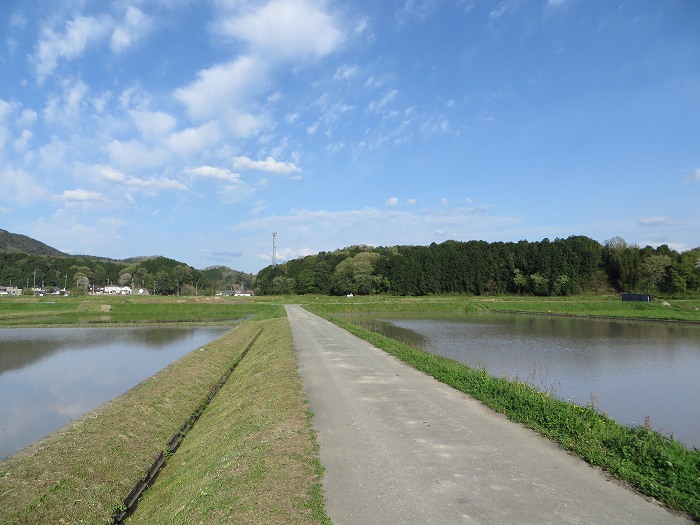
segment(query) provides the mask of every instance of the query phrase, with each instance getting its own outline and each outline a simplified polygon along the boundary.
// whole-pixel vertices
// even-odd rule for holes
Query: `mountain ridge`
[[[68,254],[30,237],[20,234],[12,233],[4,229],[0,229],[0,252],[5,253],[26,253],[32,255],[65,256],[70,256]]]

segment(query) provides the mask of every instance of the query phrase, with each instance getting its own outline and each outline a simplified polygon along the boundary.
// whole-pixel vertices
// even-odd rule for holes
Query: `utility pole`
[[[278,265],[277,264],[276,242],[277,231],[273,231],[272,233],[273,243],[272,264],[274,266]]]

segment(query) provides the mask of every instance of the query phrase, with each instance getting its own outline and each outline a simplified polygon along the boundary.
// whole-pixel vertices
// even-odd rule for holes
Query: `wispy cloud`
[[[392,89],[385,94],[381,99],[374,101],[369,104],[369,109],[373,111],[377,111],[383,109],[394,100],[397,96],[399,92],[397,89]]]
[[[357,77],[359,69],[357,65],[346,65],[341,66],[337,69],[333,79],[340,80],[347,80]]]
[[[56,196],[56,199],[65,202],[101,202],[105,201],[105,197],[99,192],[82,189],[75,189],[73,190],[64,190],[62,194]]]
[[[640,226],[649,226],[654,227],[664,225],[669,223],[668,219],[664,217],[652,217],[648,218],[641,218],[637,221]]]
[[[234,173],[227,169],[208,166],[200,166],[195,168],[187,169],[186,172],[198,177],[209,178],[232,182],[237,182],[240,178],[240,174]]]
[[[360,209],[336,210],[295,210],[287,215],[276,215],[240,222],[234,227],[235,231],[242,232],[279,231],[278,246],[293,246],[297,249],[306,249],[314,253],[351,244],[366,244],[371,246],[406,244],[416,245],[435,241],[435,231],[443,231],[441,237],[457,239],[473,238],[499,240],[502,232],[520,222],[516,217],[489,214],[485,206],[463,207],[459,205],[440,208],[426,208],[403,210],[392,208],[383,210],[369,207]],[[376,224],[382,224],[381,228],[376,228]]]
[[[182,191],[187,190],[186,186],[180,182],[174,179],[166,177],[151,177],[146,179],[133,176],[127,176],[122,172],[109,166],[97,165],[91,168],[92,172],[104,181],[116,184],[120,184],[137,188],[172,190]]]
[[[145,36],[150,31],[153,24],[151,18],[145,14],[139,9],[133,6],[129,6],[126,11],[123,22],[116,26],[111,36],[110,49],[117,54],[128,49]]]
[[[42,33],[42,37],[36,45],[35,51],[31,58],[34,66],[38,81],[43,82],[58,67],[60,60],[72,60],[82,55],[89,46],[105,37],[111,30],[113,26],[111,18],[107,16],[96,17],[78,15],[71,20],[67,21],[61,31],[57,31],[52,27],[45,27]]]
[[[264,160],[260,161],[256,161],[244,156],[240,156],[233,159],[233,168],[241,170],[256,170],[276,174],[288,174],[301,172],[302,170],[294,164],[289,162],[280,162],[271,157],[268,157]]]

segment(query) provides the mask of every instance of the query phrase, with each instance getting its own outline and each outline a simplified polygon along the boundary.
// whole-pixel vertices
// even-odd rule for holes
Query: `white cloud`
[[[133,169],[138,170],[158,167],[167,163],[172,158],[172,152],[166,150],[158,147],[150,148],[142,142],[133,140],[126,141],[113,140],[105,148],[110,158],[110,163],[128,169]]]
[[[342,32],[337,28],[332,17],[318,8],[317,3],[306,0],[274,0],[242,16],[238,16],[227,19],[221,25],[223,31],[232,37],[246,41],[256,55],[265,57],[269,60],[292,59],[311,57],[322,57],[332,52],[343,40]]]
[[[416,203],[416,199],[411,198],[407,200],[407,204],[411,205],[415,205]]]
[[[333,79],[340,80],[348,80],[353,78],[357,76],[359,69],[357,65],[343,65],[337,69]]]
[[[365,18],[360,19],[355,26],[354,29],[355,34],[360,34],[364,33],[367,28],[369,24],[369,20],[368,17],[363,17]]]
[[[227,169],[208,166],[201,166],[194,168],[188,168],[185,172],[199,177],[210,178],[232,182],[237,182],[240,178],[240,174],[234,173]]]
[[[139,9],[133,6],[128,6],[123,23],[119,24],[114,30],[111,37],[110,49],[115,53],[122,52],[135,44],[135,42],[144,37],[150,30],[152,26],[152,20]]]
[[[233,165],[234,169],[247,170],[255,170],[278,174],[289,174],[303,171],[293,163],[285,162],[281,162],[277,161],[271,157],[267,157],[264,161],[255,161],[245,156],[241,156],[233,158]]]
[[[0,100],[0,151],[4,148],[5,144],[9,137],[10,133],[5,122],[6,118],[9,114],[11,110],[11,105],[7,102],[1,99]]]
[[[77,189],[73,190],[66,190],[60,195],[55,197],[58,200],[68,202],[102,202],[106,199],[98,192],[81,189]]]
[[[402,9],[397,12],[396,16],[400,24],[406,23],[408,20],[413,19],[423,20],[428,16],[434,5],[432,0],[406,0]]]
[[[37,43],[34,54],[29,58],[34,66],[39,82],[43,82],[58,66],[60,60],[70,60],[82,55],[89,45],[103,38],[111,29],[113,24],[110,18],[106,17],[99,18],[79,16],[65,23],[64,32],[58,33],[51,27],[47,27],[43,30],[41,40]]]
[[[371,102],[369,105],[369,109],[373,111],[377,111],[385,107],[392,101],[396,98],[398,94],[398,90],[394,89],[389,91],[386,95],[379,100]]]
[[[700,168],[698,168],[694,170],[694,172],[687,179],[691,182],[696,182],[700,183]]]
[[[121,172],[115,169],[108,166],[98,166],[93,166],[93,171],[103,180],[109,182],[117,183],[121,183],[125,182],[127,177]]]
[[[60,169],[67,165],[66,156],[66,147],[65,143],[56,137],[52,137],[51,142],[41,147],[39,151],[40,160],[43,168],[46,170]]]
[[[16,122],[18,126],[27,128],[32,126],[36,121],[38,116],[36,112],[30,109],[24,109],[21,113],[20,117],[18,118]]]
[[[186,186],[177,180],[166,177],[157,178],[153,177],[146,179],[132,176],[128,176],[122,172],[109,166],[100,165],[96,165],[91,167],[91,171],[100,177],[103,181],[128,186],[135,188],[172,190],[183,191],[187,190]],[[134,200],[129,195],[129,199]]]
[[[210,121],[196,128],[189,128],[171,134],[166,141],[169,148],[176,154],[182,156],[188,156],[214,147],[221,141],[221,133],[218,125],[215,121]]]
[[[386,202],[385,204],[389,206],[397,206],[399,203],[399,199],[396,197],[390,197]]]
[[[20,152],[26,150],[29,144],[29,142],[33,135],[31,131],[25,129],[17,139],[13,142],[13,146],[15,150]]]
[[[668,223],[667,219],[663,217],[652,217],[650,218],[642,218],[638,219],[638,224],[641,226],[660,226]]]
[[[45,185],[34,179],[29,173],[24,170],[18,169],[0,169],[0,187],[4,189],[0,194],[0,199],[22,204],[32,201],[41,200],[47,196]]]
[[[244,110],[256,95],[268,86],[268,71],[264,63],[249,56],[242,56],[230,62],[213,66],[198,73],[198,79],[187,87],[176,90],[174,96],[186,106],[188,114],[193,120],[204,120],[225,116],[249,114],[249,110]]]
[[[489,17],[493,19],[498,18],[502,15],[507,11],[509,6],[506,2],[502,2],[498,7],[490,12]]]
[[[163,112],[141,111],[131,110],[129,113],[134,123],[141,134],[145,138],[155,138],[164,136],[171,132],[176,126],[176,122],[175,118],[168,114]]]
[[[229,203],[240,202],[245,200],[255,193],[255,188],[247,184],[241,180],[239,180],[232,184],[227,184],[223,189],[221,193],[221,197],[223,201]]]
[[[177,180],[166,177],[157,178],[153,177],[145,179],[134,177],[128,177],[125,182],[128,185],[150,189],[160,189],[169,190],[186,191],[188,188],[183,184]]]
[[[65,80],[62,84],[63,91],[60,97],[55,95],[48,98],[48,101],[44,110],[44,117],[48,123],[59,123],[65,125],[73,125],[75,117],[79,116],[84,107],[89,88],[84,82],[80,81],[72,83]]]

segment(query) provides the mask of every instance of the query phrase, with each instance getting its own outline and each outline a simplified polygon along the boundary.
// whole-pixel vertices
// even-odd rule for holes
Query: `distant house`
[[[0,295],[12,295],[21,296],[22,294],[22,289],[14,287],[0,286]]]
[[[113,286],[112,285],[104,287],[103,293],[108,294],[115,295],[113,294],[122,295],[128,295],[132,294],[132,289],[127,286]]]
[[[626,302],[630,301],[637,302],[651,302],[653,296],[649,294],[627,293],[622,293],[621,296],[621,300]]]

